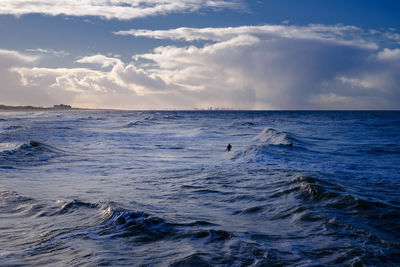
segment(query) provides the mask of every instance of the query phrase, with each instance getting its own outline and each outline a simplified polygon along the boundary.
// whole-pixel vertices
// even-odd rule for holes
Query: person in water
[[[230,152],[228,151],[230,151],[232,147],[231,144],[228,144],[226,148],[226,151]]]

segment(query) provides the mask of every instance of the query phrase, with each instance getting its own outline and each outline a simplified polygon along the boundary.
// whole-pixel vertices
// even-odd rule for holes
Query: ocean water
[[[400,266],[400,112],[328,112],[175,111],[70,111],[0,112],[0,266],[122,266],[313,266],[328,265],[351,266]],[[230,152],[224,151],[229,142],[233,147]]]

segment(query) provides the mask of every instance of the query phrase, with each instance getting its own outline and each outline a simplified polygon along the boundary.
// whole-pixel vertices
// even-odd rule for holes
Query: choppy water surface
[[[52,111],[46,112],[0,112],[0,265],[94,266],[98,265],[247,266],[312,265],[399,266],[400,259],[400,112],[150,112],[128,111]],[[232,143],[232,152],[225,152],[225,146]]]

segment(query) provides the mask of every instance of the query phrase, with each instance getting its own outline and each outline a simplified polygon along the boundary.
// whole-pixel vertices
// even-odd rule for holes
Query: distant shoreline
[[[0,112],[13,111],[19,111],[23,112],[26,111],[78,111],[76,110],[83,111],[91,111],[97,110],[102,111],[100,110],[107,111],[181,111],[216,112],[238,112],[242,111],[261,112],[267,111],[274,112],[367,112],[372,112],[370,111],[379,112],[396,112],[400,111],[400,110],[390,110],[392,109],[384,110],[306,110],[308,109],[302,110],[246,110],[224,109],[215,109],[211,110],[207,109],[176,109],[154,110],[150,109],[146,110],[138,109],[139,110],[131,109],[133,110],[127,109],[118,109],[96,108],[81,108],[69,107],[71,108],[63,107],[47,107],[29,106],[31,105],[23,106],[15,106],[1,105],[0,103]]]
[[[78,110],[89,110],[87,109],[78,108],[66,107],[44,107],[26,106],[14,106],[0,105],[0,111],[38,111],[42,110],[47,111],[59,111]]]

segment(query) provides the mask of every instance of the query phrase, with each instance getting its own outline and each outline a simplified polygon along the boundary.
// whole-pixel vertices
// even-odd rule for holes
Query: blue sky
[[[214,107],[249,109],[400,109],[400,1],[366,1],[268,0],[264,1],[216,0],[145,0],[135,1],[75,0],[49,1],[2,0],[0,4],[0,77],[0,103],[12,105],[35,105],[48,106],[57,103],[66,103],[80,107],[136,109],[186,109]]]

